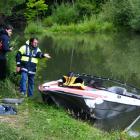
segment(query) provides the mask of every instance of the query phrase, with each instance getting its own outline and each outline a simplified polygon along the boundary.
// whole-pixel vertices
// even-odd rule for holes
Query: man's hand
[[[48,54],[46,53],[45,52],[44,57],[49,58],[50,58],[52,57]]]
[[[20,67],[16,67],[16,72],[19,73],[21,69]]]

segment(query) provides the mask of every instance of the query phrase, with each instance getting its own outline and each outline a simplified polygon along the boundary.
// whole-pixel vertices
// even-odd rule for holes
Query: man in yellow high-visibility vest
[[[28,78],[28,89],[27,93],[28,96],[32,96],[33,95],[34,83],[34,78],[36,71],[37,64],[38,62],[38,58],[42,58],[46,57],[47,58],[51,58],[49,54],[45,53],[42,53],[38,46],[38,39],[36,38],[30,38],[29,42],[22,46],[21,47],[18,51],[16,57],[16,66],[17,64],[16,72],[21,72],[21,73],[20,90],[21,94],[26,95],[26,83]]]

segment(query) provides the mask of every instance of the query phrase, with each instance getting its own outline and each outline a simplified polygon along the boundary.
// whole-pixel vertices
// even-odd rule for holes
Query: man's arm
[[[7,52],[13,50],[9,48],[9,42],[10,40],[8,39],[10,38],[5,35],[4,35],[0,38],[2,39],[3,51]]]
[[[18,51],[16,55],[16,64],[17,68],[16,66],[16,72],[20,72],[20,71],[21,67],[20,69],[21,65],[21,59],[22,55],[20,51]]]
[[[42,53],[40,49],[38,47],[38,51],[36,55],[37,58],[42,58],[46,57],[47,58],[51,58],[51,56],[47,53]]]
[[[20,51],[18,51],[16,55],[16,66],[20,67],[21,63],[21,59],[22,55]]]

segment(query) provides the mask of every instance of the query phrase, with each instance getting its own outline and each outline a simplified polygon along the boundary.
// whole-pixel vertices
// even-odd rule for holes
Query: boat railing
[[[107,89],[109,88],[107,87],[116,86],[113,84],[117,84],[117,86],[124,88],[125,88],[128,90],[126,91],[134,94],[140,95],[140,89],[130,84],[125,83],[119,80],[115,80],[111,78],[107,78],[98,76],[90,75],[83,73],[84,74],[74,73],[74,77],[75,76],[82,78],[83,78],[83,79],[88,86],[94,86],[98,88],[101,87],[101,88],[103,87]],[[105,83],[109,82],[108,83],[108,84]]]

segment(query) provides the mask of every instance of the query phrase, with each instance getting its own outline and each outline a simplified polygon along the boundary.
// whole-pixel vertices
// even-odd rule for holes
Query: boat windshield
[[[139,95],[138,98],[140,98],[140,89],[132,85],[124,83],[120,81],[108,78],[101,77],[89,75],[83,74],[79,75],[81,74],[75,74],[75,76],[82,78],[84,80],[84,84],[87,86],[93,87],[95,88],[102,89],[117,93],[124,93],[122,94],[127,93],[125,94],[129,93],[129,95]]]

